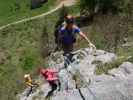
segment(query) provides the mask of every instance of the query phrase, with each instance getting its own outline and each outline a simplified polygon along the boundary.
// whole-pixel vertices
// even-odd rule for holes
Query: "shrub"
[[[104,13],[108,12],[110,9],[112,12],[116,12],[118,10],[120,10],[118,9],[122,6],[120,5],[123,4],[123,0],[80,0],[81,12],[85,10],[88,11],[88,9],[90,14],[91,14],[95,12],[96,10],[101,11]]]
[[[107,63],[103,64],[102,63],[98,63],[98,65],[95,71],[95,72],[97,75],[104,74],[102,73],[108,74],[108,71],[114,68],[118,68],[123,62],[128,60],[128,59],[124,57],[125,58],[120,58],[115,61],[111,63]]]

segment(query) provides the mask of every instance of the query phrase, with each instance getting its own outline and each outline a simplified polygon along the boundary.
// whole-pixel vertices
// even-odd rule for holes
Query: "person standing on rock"
[[[35,82],[34,83],[30,75],[31,74],[26,74],[24,75],[25,83],[30,89],[27,94],[26,96],[28,97],[32,92],[33,94],[33,89],[34,87],[38,87],[39,85],[39,83]]]
[[[47,98],[51,96],[52,96],[53,93],[57,88],[59,85],[59,91],[60,89],[60,82],[57,75],[57,71],[50,69],[42,69],[44,68],[40,69],[40,73],[44,78],[44,80],[45,78],[51,87],[51,91],[49,91],[46,97]]]
[[[83,38],[87,41],[90,47],[96,48],[90,41],[85,34],[81,31],[79,27],[75,25],[75,18],[73,16],[69,15],[67,15],[65,19],[65,23],[59,30],[59,35],[58,40],[61,42],[62,48],[64,52],[64,54],[65,54],[69,53],[73,51],[73,45],[76,41],[76,37],[77,33]]]

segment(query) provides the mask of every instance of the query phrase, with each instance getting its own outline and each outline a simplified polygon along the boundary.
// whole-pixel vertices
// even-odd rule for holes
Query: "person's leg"
[[[60,80],[57,80],[58,90],[59,92],[61,89],[61,85]]]
[[[35,87],[39,87],[39,83],[35,82],[33,83],[32,83]]]
[[[49,83],[51,87],[51,91],[49,91],[46,97],[47,98],[53,94],[53,93],[57,88],[57,84],[54,82],[49,82]]]
[[[70,44],[68,48],[69,48],[69,52],[70,54],[73,50],[73,44]]]
[[[28,92],[26,96],[28,97],[33,91],[33,87],[31,86],[29,91]]]
[[[71,64],[73,62],[73,58],[74,54],[70,53],[67,55],[67,58]]]
[[[73,50],[73,44],[63,44],[62,46],[64,53],[64,55],[67,54],[71,53]]]
[[[65,45],[64,48],[64,54],[62,54],[66,57],[65,61],[65,65],[64,63],[66,69],[67,65],[69,65],[72,61],[73,54],[72,56],[71,52],[73,51],[73,44],[69,44],[71,45]]]

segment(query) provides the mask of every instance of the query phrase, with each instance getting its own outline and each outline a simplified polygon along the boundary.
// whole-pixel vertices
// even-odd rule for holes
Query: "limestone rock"
[[[133,64],[129,62],[125,62],[117,68],[108,71],[108,75],[103,74],[101,75],[97,75],[95,74],[95,70],[97,66],[98,65],[92,62],[99,61],[104,64],[105,63],[109,63],[114,61],[118,58],[117,57],[114,53],[110,53],[103,50],[98,50],[94,51],[91,49],[87,48],[76,51],[76,52],[72,53],[74,54],[73,59],[75,59],[71,62],[67,62],[67,66],[65,66],[65,60],[62,54],[63,53],[58,52],[53,54],[54,55],[50,57],[49,66],[54,69],[58,70],[59,79],[61,83],[61,90],[59,91],[55,91],[53,95],[50,100],[133,100]],[[45,83],[41,85],[39,89],[29,97],[28,96],[27,100],[32,100],[35,96],[39,97],[35,100],[46,100],[44,99],[50,89],[51,89],[48,84]],[[20,96],[19,100],[25,100],[25,96],[23,95],[26,93],[26,89]],[[82,84],[84,84],[79,87],[77,86],[77,82],[73,76],[75,76]],[[77,74],[78,71],[78,76]],[[41,91],[41,96],[40,94]]]
[[[74,90],[67,91],[63,91],[63,92],[56,94],[58,95],[53,96],[51,100],[82,100],[82,99],[78,91],[79,90],[74,89]]]

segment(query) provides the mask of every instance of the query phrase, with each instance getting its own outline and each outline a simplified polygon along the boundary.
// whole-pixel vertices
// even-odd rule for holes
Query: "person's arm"
[[[91,43],[89,39],[87,37],[80,29],[78,26],[74,25],[75,33],[79,33],[80,36],[84,39],[90,44]]]
[[[35,86],[31,83],[29,82],[28,82],[26,82],[27,85],[31,87]]]
[[[90,44],[91,43],[87,36],[81,31],[80,30],[79,35],[83,38]]]
[[[95,45],[93,45],[85,34],[81,31],[79,33],[82,38],[83,38],[88,42],[89,46],[94,48],[95,49],[96,49]]]
[[[96,49],[95,45],[93,45],[85,34],[81,31],[79,27],[75,26],[74,25],[76,33],[79,33],[80,36],[88,42],[89,46],[94,48],[95,49]]]

